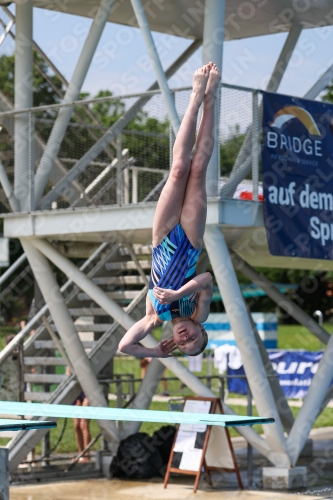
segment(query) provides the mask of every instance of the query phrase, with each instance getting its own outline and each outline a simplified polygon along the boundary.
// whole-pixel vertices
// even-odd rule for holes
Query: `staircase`
[[[150,268],[150,246],[135,245],[131,247],[126,245],[103,243],[85,270],[88,277],[130,314],[135,312],[135,317],[144,315],[146,297]],[[24,376],[25,388],[24,397],[25,401],[65,404],[72,404],[82,389],[75,378],[75,374],[66,374],[65,369],[69,362],[59,353],[60,339],[51,317],[47,317],[47,325],[43,324],[24,343]],[[96,304],[86,294],[81,292],[75,284],[66,289],[65,301],[76,327],[96,375],[100,375],[117,351],[119,342],[125,330],[116,323]],[[9,450],[10,470],[14,471],[27,454],[41,439],[47,431],[18,432],[7,446]],[[47,327],[51,327],[53,332],[52,339]],[[56,373],[56,368],[64,373]]]
[[[51,339],[45,327],[41,327],[26,343],[24,350],[24,382],[30,384],[30,389],[24,392],[25,401],[51,402],[53,393],[57,387],[68,379],[70,375],[53,373],[47,373],[46,369],[51,367],[53,372],[55,367],[65,367],[69,364],[60,354],[56,342]],[[103,263],[98,262],[89,273],[92,281],[103,289],[107,294],[111,298],[124,308],[140,297],[146,285],[144,277],[141,276],[136,263],[130,256],[128,247],[117,245],[108,251],[107,257],[103,259]],[[91,353],[98,343],[114,326],[113,320],[98,306],[93,302],[87,294],[83,293],[75,285],[66,302],[69,311],[87,353]],[[146,279],[149,279],[151,261],[146,258],[151,252],[150,247],[136,246],[132,249],[136,257],[140,257],[138,261],[141,268],[145,273]],[[57,335],[57,330],[50,317],[49,319],[52,329]],[[44,392],[44,385],[53,386]],[[62,344],[59,337],[58,343]],[[31,389],[32,383],[35,389]],[[30,372],[33,367],[34,373]]]

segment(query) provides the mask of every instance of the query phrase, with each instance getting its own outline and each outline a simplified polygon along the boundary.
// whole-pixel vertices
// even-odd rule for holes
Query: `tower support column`
[[[240,351],[247,377],[259,414],[266,417],[271,417],[275,418],[275,423],[264,428],[266,440],[272,452],[275,464],[284,467],[290,467],[290,462],[287,451],[286,443],[280,418],[272,392],[253,332],[248,313],[237,279],[223,234],[218,226],[207,226],[204,238],[205,244],[219,289],[222,296],[226,311]]]
[[[225,6],[225,0],[206,0],[205,5],[205,12],[203,36],[202,63],[206,64],[212,61],[217,65],[222,75],[222,64],[223,54],[224,32]],[[212,155],[208,166],[206,179],[207,193],[208,197],[214,197],[218,196],[218,180],[220,175],[219,156],[219,130],[220,108],[220,92],[218,92],[215,107],[214,145]]]
[[[33,29],[33,4],[32,0],[16,3],[16,32],[15,55],[15,73],[14,96],[14,104],[15,110],[20,110],[32,107],[33,103],[33,43],[32,39]],[[31,209],[30,203],[32,198],[32,181],[34,173],[33,142],[34,133],[33,132],[32,115],[29,113],[15,115],[14,156],[15,160],[14,167],[14,193],[18,201],[19,207],[21,211],[27,211]]]

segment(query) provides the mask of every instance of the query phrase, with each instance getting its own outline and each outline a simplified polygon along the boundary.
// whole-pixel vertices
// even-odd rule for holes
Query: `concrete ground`
[[[296,496],[290,494],[278,492],[248,491],[212,489],[211,488],[199,489],[197,493],[193,493],[193,481],[182,478],[181,481],[178,480],[164,489],[162,482],[150,481],[142,481],[96,480],[88,480],[72,482],[65,482],[41,485],[18,487],[11,488],[10,495],[10,500],[108,500],[131,500],[135,499],[150,500],[186,500],[225,500],[229,499],[254,500],[292,500]],[[306,495],[298,494],[296,499],[303,500],[318,499],[317,495]],[[328,498],[326,495],[318,498]]]
[[[167,489],[163,488],[162,479],[156,479],[141,481],[123,481],[116,479],[94,479],[71,481],[61,481],[50,483],[21,486],[12,486],[10,490],[10,500],[131,500],[135,499],[139,500],[190,500],[194,499],[201,500],[225,500],[229,499],[254,500],[308,500],[312,499],[333,500],[333,427],[312,430],[310,436],[313,440],[313,456],[300,458],[298,465],[306,465],[308,472],[308,488],[304,490],[288,492],[263,491],[261,483],[261,468],[270,464],[254,450],[253,457],[254,464],[253,471],[253,484],[250,489],[240,491],[237,486],[235,475],[231,473],[218,473],[213,476],[213,488],[208,485],[206,481],[202,479],[197,493],[193,494],[193,486],[194,478],[183,476],[172,476]],[[247,485],[247,449],[244,438],[233,438],[233,443],[243,482]]]

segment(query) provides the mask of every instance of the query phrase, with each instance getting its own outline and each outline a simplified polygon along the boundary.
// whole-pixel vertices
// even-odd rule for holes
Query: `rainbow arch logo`
[[[311,135],[317,136],[321,135],[319,130],[311,114],[304,109],[297,106],[286,106],[278,111],[274,116],[273,121],[269,125],[276,128],[281,129],[282,126],[289,121],[296,118],[302,123]]]

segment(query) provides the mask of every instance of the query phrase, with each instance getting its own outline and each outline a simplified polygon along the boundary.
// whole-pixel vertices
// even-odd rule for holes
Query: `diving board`
[[[7,419],[0,419],[0,431],[15,431],[26,430],[39,429],[43,429],[47,428],[48,429],[54,428],[57,426],[57,422],[45,421],[21,420]]]
[[[196,424],[200,423],[208,425],[227,427],[236,426],[251,426],[257,424],[267,424],[275,422],[274,418],[268,417],[255,417],[232,415],[210,414],[147,410],[127,409],[110,408],[100,407],[84,407],[68,405],[61,405],[0,401],[0,414],[5,415],[27,415],[37,417],[70,418],[127,421],[133,421],[152,422],[180,424]]]

